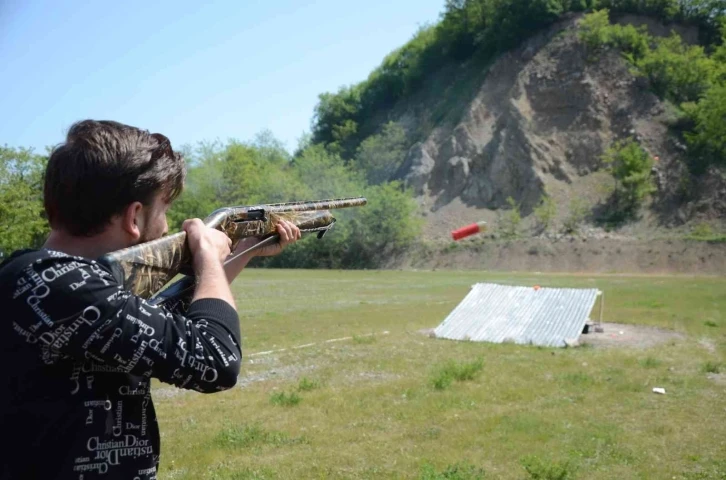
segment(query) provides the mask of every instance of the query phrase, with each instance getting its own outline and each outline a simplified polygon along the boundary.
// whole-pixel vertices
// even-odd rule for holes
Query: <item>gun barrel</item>
[[[274,211],[278,209],[294,211],[325,210],[355,207],[366,205],[367,201],[366,197],[348,197],[350,198],[329,199],[325,200],[309,201],[293,202],[270,205],[270,209]]]
[[[324,200],[291,202],[283,203],[267,204],[255,206],[233,207],[229,207],[227,210],[233,217],[238,215],[257,210],[265,210],[272,213],[287,212],[297,212],[319,210],[325,210],[345,208],[363,206],[367,204],[367,199],[364,197],[351,197],[347,198],[329,199]]]

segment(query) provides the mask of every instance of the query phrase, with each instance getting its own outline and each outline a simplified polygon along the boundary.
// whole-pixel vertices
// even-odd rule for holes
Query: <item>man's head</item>
[[[112,121],[85,120],[74,124],[69,131],[65,142],[54,149],[50,157],[46,171],[44,191],[44,205],[51,227],[74,236],[96,236],[111,227],[128,236],[129,243],[137,243],[160,237],[167,232],[166,210],[172,201],[181,193],[186,173],[185,165],[181,156],[173,151],[166,137]]]

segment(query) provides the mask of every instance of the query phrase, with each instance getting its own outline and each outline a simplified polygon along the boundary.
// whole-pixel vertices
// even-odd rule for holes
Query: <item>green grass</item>
[[[283,392],[277,392],[270,395],[270,404],[274,405],[285,406],[294,406],[300,404],[301,398],[297,393],[293,392],[289,393]]]
[[[726,331],[707,324],[723,325],[726,308],[726,278],[507,274],[478,272],[328,271],[286,271],[247,269],[233,286],[240,310],[244,354],[281,349],[286,351],[252,357],[243,364],[241,378],[265,378],[209,396],[154,383],[154,388],[177,394],[154,395],[163,439],[159,479],[347,478],[358,479],[516,479],[539,478],[616,479],[635,478],[724,479],[726,400],[724,386],[708,376],[726,366]],[[646,349],[610,348],[540,348],[520,345],[436,340],[421,332],[437,326],[468,292],[471,284],[484,281],[524,285],[598,288],[605,293],[604,320],[661,327],[682,333],[685,337]],[[292,408],[272,403],[271,398],[288,399],[298,397]],[[436,389],[431,382],[438,377],[451,380],[445,389]],[[652,394],[653,386],[666,388],[667,395]]]
[[[719,362],[707,361],[702,367],[702,371],[705,373],[713,373],[717,374],[721,373],[722,367],[722,366]]]
[[[726,233],[723,233],[716,230],[710,225],[706,223],[700,223],[695,225],[690,233],[685,238],[692,240],[716,243],[722,243],[726,242]]]
[[[487,478],[485,470],[472,465],[468,464],[459,464],[449,465],[439,471],[436,467],[427,463],[421,469],[419,480],[483,480]]]
[[[432,387],[437,390],[442,390],[447,388],[455,381],[462,382],[474,379],[478,373],[483,367],[483,360],[479,359],[474,361],[461,363],[453,361],[449,361],[445,364],[437,368],[431,380]]]
[[[575,478],[574,472],[571,467],[569,462],[560,463],[543,460],[536,456],[524,457],[521,462],[529,477],[534,480],[566,480]]]
[[[221,431],[215,438],[215,444],[226,448],[248,448],[253,446],[270,445],[275,446],[292,445],[302,443],[305,439],[297,438],[291,438],[287,435],[283,433],[266,431],[258,425],[241,425],[233,427],[227,427]]]
[[[302,392],[307,392],[319,388],[320,386],[319,382],[312,380],[308,379],[307,377],[303,377],[300,381],[298,385],[298,390]]]
[[[352,339],[353,343],[358,344],[370,344],[375,343],[376,339],[377,338],[373,335],[353,335]]]
[[[642,367],[647,368],[656,368],[661,365],[661,362],[657,359],[653,357],[649,356],[648,356],[639,362]]]

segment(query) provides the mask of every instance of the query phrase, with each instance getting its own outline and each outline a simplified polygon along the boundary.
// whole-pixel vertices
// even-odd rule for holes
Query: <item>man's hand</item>
[[[192,256],[193,266],[196,276],[197,285],[192,301],[207,298],[224,300],[236,309],[236,305],[227,280],[223,262],[230,253],[231,241],[226,234],[218,230],[208,227],[199,219],[192,219],[184,221],[182,227],[187,234],[187,240]]]
[[[291,222],[282,220],[275,226],[280,237],[279,243],[268,245],[252,252],[251,255],[256,256],[273,256],[280,253],[289,245],[294,243],[301,238],[301,233],[298,227]],[[235,253],[243,251],[257,244],[260,240],[255,237],[242,239],[238,244]]]
[[[187,234],[188,243],[193,259],[193,268],[198,274],[203,269],[208,262],[218,262],[220,265],[230,253],[231,241],[227,235],[219,230],[208,227],[199,219],[189,219],[183,223],[182,228]]]

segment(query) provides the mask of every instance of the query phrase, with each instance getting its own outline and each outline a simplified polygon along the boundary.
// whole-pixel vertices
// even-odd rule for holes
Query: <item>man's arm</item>
[[[156,377],[165,382],[202,392],[212,392],[227,389],[236,383],[241,361],[241,342],[238,316],[221,261],[229,252],[228,241],[220,232],[203,226],[199,220],[184,224],[191,240],[198,280],[194,299],[187,313],[183,316],[155,306],[123,289],[122,278],[117,278],[102,264],[77,257],[58,255],[29,265],[17,280],[17,294],[14,299],[18,311],[26,310],[14,320],[14,331],[39,349],[39,354],[50,363],[66,355],[82,361],[91,360],[130,374]],[[285,246],[299,238],[299,231],[293,228],[288,234],[281,233],[282,242],[277,252],[261,252],[274,255]]]
[[[182,226],[187,233],[187,239],[192,255],[197,286],[193,298],[193,302],[200,299],[213,298],[223,300],[236,309],[236,307],[222,262],[230,253],[231,240],[222,232],[206,227],[200,219],[186,220]]]
[[[241,359],[239,319],[235,310],[229,303],[219,298],[202,298],[194,302],[185,316],[174,314],[163,308],[154,306],[124,290],[119,280],[99,263],[75,257],[49,257],[26,268],[17,279],[18,284],[35,286],[23,291],[12,300],[19,315],[14,320],[14,332],[28,339],[29,347],[38,349],[40,355],[48,364],[66,357],[99,363],[122,372],[156,378],[168,383],[202,392],[214,392],[232,387],[236,382]]]

